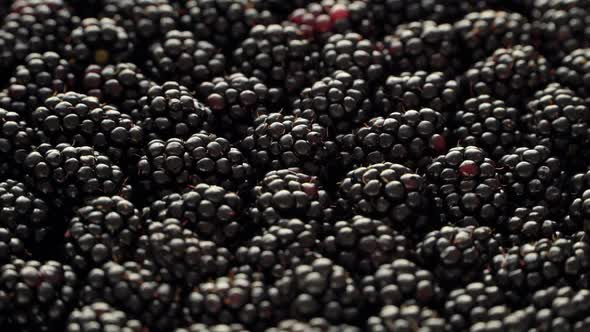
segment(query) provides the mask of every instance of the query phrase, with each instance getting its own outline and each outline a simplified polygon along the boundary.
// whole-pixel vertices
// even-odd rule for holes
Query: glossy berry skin
[[[126,332],[141,332],[144,328],[143,324],[139,321],[131,318],[123,311],[117,309],[104,302],[96,302],[89,305],[83,306],[72,311],[68,318],[66,330],[68,332],[73,332],[83,330],[97,329],[102,332],[106,332],[112,329],[120,329]]]

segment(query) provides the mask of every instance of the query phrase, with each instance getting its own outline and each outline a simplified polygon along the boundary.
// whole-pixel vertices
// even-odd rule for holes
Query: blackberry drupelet
[[[417,110],[409,110],[401,112],[395,111],[384,117],[376,117],[369,120],[366,125],[354,130],[352,133],[339,135],[335,138],[339,148],[340,158],[345,168],[349,169],[353,166],[364,166],[378,163],[389,162],[400,163],[409,168],[423,168],[434,158],[447,150],[447,131],[445,127],[445,120],[440,113],[428,108],[424,108]]]
[[[274,327],[265,330],[265,332],[300,332],[304,331],[315,332],[360,332],[359,328],[355,326],[344,324],[332,324],[324,318],[318,317],[317,318],[313,318],[308,321],[301,321],[293,319],[286,319],[281,321]]]
[[[61,330],[63,321],[75,304],[77,294],[78,278],[70,266],[54,261],[41,262],[34,260],[27,260],[16,259],[0,267],[0,314],[0,325],[3,329],[17,331],[50,331]]]
[[[438,157],[426,168],[425,185],[435,205],[435,218],[440,219],[442,223],[447,223],[461,227],[471,225],[477,226],[489,224],[493,226],[506,212],[508,202],[494,162],[488,158],[481,148],[471,146],[453,148],[446,154]]]
[[[18,113],[6,110],[0,107],[0,175],[3,179],[12,178],[20,178],[22,175],[22,170],[20,166],[24,157],[30,152],[34,137],[34,132],[27,124]]]
[[[368,120],[372,112],[372,103],[369,97],[369,85],[362,79],[356,79],[349,72],[337,70],[331,75],[316,82],[310,87],[304,89],[293,103],[291,113],[296,117],[302,117],[318,123],[328,129],[328,132],[334,135],[342,133],[348,133],[355,128],[360,126]]]
[[[367,321],[366,329],[370,332],[391,331],[420,331],[441,332],[446,331],[446,323],[445,318],[440,316],[436,311],[425,306],[415,304],[411,303],[403,304],[398,306],[394,305],[386,305],[381,308],[377,316],[371,316]]]
[[[431,223],[427,215],[430,202],[425,192],[426,184],[421,176],[412,172],[408,167],[387,162],[357,168],[349,172],[340,184],[337,204],[339,213],[345,215],[358,214],[373,218],[382,218],[396,229],[405,232],[410,230],[414,233],[429,229]]]
[[[102,332],[116,331],[127,332],[140,332],[146,329],[141,322],[128,316],[125,312],[113,307],[105,302],[95,302],[91,304],[83,306],[72,311],[68,318],[65,331],[68,332],[91,331]]]
[[[529,207],[519,207],[515,208],[511,215],[501,222],[496,231],[500,233],[503,245],[509,247],[535,241],[542,239],[550,239],[561,235],[560,230],[566,230],[570,229],[572,225],[565,219],[563,223],[554,220],[554,213],[547,207],[543,205],[536,205]]]
[[[165,34],[164,38],[160,41],[156,42],[149,47],[147,60],[145,66],[148,70],[151,77],[159,83],[163,83],[167,81],[174,81],[182,85],[189,87],[197,86],[201,83],[207,81],[224,74],[226,67],[226,60],[224,55],[208,42],[203,40],[198,40],[196,35],[189,31],[185,31],[173,30]]]
[[[557,81],[566,87],[573,90],[575,94],[587,100],[590,98],[590,48],[581,48],[573,51],[564,57],[556,72]]]
[[[454,116],[452,125],[454,138],[460,146],[477,146],[483,149],[492,157],[496,159],[500,158],[508,153],[516,146],[524,141],[524,136],[521,131],[521,112],[516,108],[506,105],[504,101],[492,97],[488,95],[479,95],[479,96],[467,99]]]

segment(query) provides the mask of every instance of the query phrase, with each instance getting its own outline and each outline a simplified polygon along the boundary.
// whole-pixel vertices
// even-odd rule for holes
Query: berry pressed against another
[[[344,324],[333,324],[322,317],[318,317],[307,320],[286,319],[279,322],[276,326],[266,329],[265,332],[299,332],[303,331],[316,332],[360,332],[361,330],[356,326]]]
[[[97,302],[74,309],[70,314],[67,320],[65,332],[93,331],[100,332],[118,331],[125,332],[142,332],[147,328],[139,321],[130,317],[127,313],[104,302],[97,301]]]
[[[369,317],[366,323],[366,328],[369,332],[392,331],[410,331],[414,330],[423,331],[441,332],[446,331],[447,327],[445,318],[436,311],[428,307],[410,302],[399,305],[388,305],[382,306],[377,315]]]
[[[34,137],[34,133],[33,129],[29,128],[22,116],[16,112],[8,111],[0,107],[0,176],[4,178],[19,178],[23,172],[20,166],[25,156],[30,152]]]
[[[574,91],[578,96],[586,99],[590,98],[590,48],[581,48],[573,51],[564,57],[556,71],[557,80],[564,86]]]

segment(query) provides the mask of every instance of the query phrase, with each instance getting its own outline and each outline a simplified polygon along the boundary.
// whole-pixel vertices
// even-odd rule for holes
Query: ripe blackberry
[[[465,50],[466,60],[470,63],[483,60],[499,48],[509,48],[521,44],[526,45],[534,43],[532,35],[532,28],[526,17],[516,12],[510,12],[499,10],[489,10],[470,12],[453,24],[453,29],[456,33],[460,49]]]
[[[411,168],[421,168],[425,166],[435,157],[446,151],[447,144],[445,122],[443,116],[438,112],[428,108],[424,108],[417,110],[409,110],[401,112],[394,111],[385,117],[376,117],[369,120],[365,126],[355,129],[352,133],[339,135],[335,138],[339,148],[340,157],[345,169],[349,169],[353,166],[360,166],[386,162],[395,162]]]
[[[345,215],[358,214],[373,218],[384,218],[397,229],[405,231],[409,229],[414,230],[424,230],[430,226],[427,214],[430,203],[426,195],[424,178],[414,173],[408,167],[387,162],[364,167],[360,167],[349,172],[340,184],[337,206],[340,213]]]
[[[588,199],[590,195],[590,172],[586,171],[586,172],[577,173],[572,176],[568,183],[568,187],[569,193],[568,192],[569,204],[566,213],[567,214],[563,221],[563,226],[567,227],[568,230],[573,231],[582,230],[585,232],[590,232],[590,214],[587,207],[590,202]]]
[[[139,124],[143,129],[148,139],[164,139],[173,138],[185,139],[202,130],[207,130],[211,128],[213,121],[212,113],[210,109],[194,98],[186,87],[174,81],[170,81],[160,85],[153,85],[148,89],[146,94],[141,97],[138,102],[138,107],[136,111],[132,112],[132,116]]]
[[[379,36],[393,33],[399,25],[406,22],[416,21],[429,17],[434,11],[436,2],[427,0],[412,1],[406,0],[399,1],[397,0],[373,0],[368,2],[368,16],[370,21],[376,27],[373,35]]]
[[[195,231],[200,238],[213,241],[219,245],[229,245],[239,237],[243,231],[242,216],[242,200],[238,194],[228,191],[221,187],[204,183],[200,183],[182,193],[172,193],[152,203],[149,210],[149,216],[151,220],[163,221],[168,218],[174,218],[183,221],[183,226]]]
[[[3,71],[10,72],[13,70],[16,63],[18,61],[25,58],[29,53],[27,46],[20,43],[13,34],[8,32],[3,29],[0,29],[0,67]],[[0,82],[4,83],[9,77],[3,77]]]
[[[541,55],[531,46],[517,45],[510,48],[499,48],[490,56],[484,60],[478,62],[471,67],[465,74],[463,78],[465,88],[475,96],[484,94],[504,100],[509,106],[523,106],[526,99],[539,89],[546,85],[551,80],[552,72],[545,58]]]
[[[359,318],[361,305],[364,301],[349,272],[342,267],[323,257],[318,257],[307,263],[302,263],[286,271],[275,283],[281,303],[281,307],[288,312],[289,316],[298,319],[308,319],[320,316],[332,323],[347,323],[354,322]]]
[[[433,272],[440,283],[454,287],[459,283],[465,284],[480,279],[483,270],[491,260],[493,256],[499,252],[499,243],[495,240],[492,229],[488,227],[479,227],[469,226],[465,227],[445,226],[438,230],[428,233],[422,241],[416,245],[417,259],[422,266],[428,266]]]
[[[144,222],[140,213],[131,202],[119,196],[102,196],[93,200],[77,210],[74,216],[69,222],[65,236],[66,242],[65,246],[66,256],[73,266],[82,271],[99,266],[111,260],[123,261],[132,257],[135,251],[133,248],[142,232]]]
[[[279,110],[279,102],[283,101],[283,91],[279,88],[269,88],[261,80],[256,77],[249,77],[237,72],[227,77],[221,77],[215,78],[211,81],[203,82],[197,89],[198,95],[212,111],[216,120],[217,128],[217,132],[222,136],[233,141],[244,138],[248,132],[248,128],[252,126],[257,116]]]
[[[561,66],[556,71],[556,76],[559,82],[568,88],[571,89],[579,96],[586,99],[590,98],[590,48],[583,48],[581,49],[577,49],[565,56],[561,62]]]
[[[23,162],[25,177],[25,183],[36,192],[58,206],[70,205],[70,203],[78,203],[96,197],[105,195],[109,196],[118,194],[121,189],[123,178],[123,174],[118,166],[114,165],[108,157],[97,152],[93,148],[88,146],[74,147],[68,144],[63,143],[55,146],[47,144],[41,144],[26,156]]]
[[[0,177],[5,178],[18,178],[23,174],[20,165],[24,156],[29,153],[33,142],[34,134],[33,130],[29,128],[26,122],[18,113],[6,110],[0,107]]]
[[[69,44],[65,48],[65,53],[70,62],[76,65],[81,71],[89,64],[95,63],[101,65],[114,64],[128,60],[134,47],[134,36],[129,34],[126,30],[115,21],[109,18],[98,18],[91,17],[82,20],[78,26],[71,31],[70,40]]]
[[[435,213],[442,222],[460,226],[487,224],[493,224],[506,213],[507,200],[494,162],[488,158],[481,148],[471,146],[452,148],[447,154],[437,157],[427,168],[425,177],[427,190],[430,194],[436,208]]]
[[[128,316],[125,312],[113,307],[105,302],[96,302],[91,304],[80,307],[71,312],[68,318],[65,331],[68,332],[89,331],[104,332],[112,331],[131,332],[140,332],[146,329],[141,322]]]
[[[442,72],[438,72],[428,73],[424,71],[420,71],[413,73],[403,73],[398,76],[388,76],[384,84],[378,87],[374,95],[376,109],[384,115],[388,115],[393,112],[398,112],[402,113],[406,110],[410,109],[417,110],[424,108],[429,108],[444,115],[445,119],[450,118],[452,113],[456,112],[456,103],[459,96],[459,87],[456,81],[448,79]]]
[[[328,193],[324,190],[316,177],[302,173],[297,169],[292,168],[290,169],[284,169],[268,172],[253,190],[255,203],[250,209],[249,214],[256,222],[266,226],[272,225],[281,219],[286,218],[300,218],[303,220],[307,220],[311,219],[321,221],[326,220],[330,220],[332,216],[332,210]]]
[[[313,318],[308,321],[301,321],[293,319],[288,319],[280,321],[276,326],[265,330],[265,332],[299,332],[303,331],[316,332],[360,332],[359,328],[355,326],[344,324],[332,324],[324,318],[318,317],[317,318]]]
[[[455,138],[461,146],[477,146],[482,148],[491,156],[495,158],[499,158],[505,155],[515,146],[523,142],[523,135],[521,132],[521,124],[520,120],[522,115],[518,109],[506,105],[504,101],[492,97],[488,95],[479,95],[479,96],[467,99],[464,103],[462,108],[454,115],[453,122],[453,134]]]
[[[254,125],[248,129],[248,135],[238,145],[240,149],[246,153],[250,162],[261,176],[270,169],[275,170],[296,167],[312,175],[317,175],[324,171],[329,158],[335,154],[335,144],[328,140],[328,132],[326,128],[310,120],[280,113],[262,114],[256,118]]]
[[[395,259],[408,257],[411,247],[410,241],[402,234],[383,221],[357,215],[348,220],[337,221],[328,227],[327,236],[322,239],[319,251],[324,255],[331,258],[337,263],[346,269],[356,274],[371,274],[382,265],[389,263]]]
[[[4,329],[16,331],[51,331],[60,330],[63,319],[66,318],[76,301],[77,277],[70,266],[54,261],[41,262],[34,260],[25,261],[20,259],[16,259],[0,267],[0,314],[0,325]]]
[[[382,80],[388,69],[389,62],[383,50],[383,46],[374,43],[357,33],[351,32],[343,34],[334,34],[328,38],[321,51],[321,58],[325,73],[329,75],[339,70],[345,71],[352,75],[354,79],[362,79],[371,83],[376,83]]]
[[[560,235],[559,230],[568,230],[572,226],[567,222],[561,223],[553,220],[553,213],[548,207],[541,205],[536,205],[529,207],[517,207],[512,214],[500,223],[497,231],[501,233],[503,245],[509,247],[539,240],[544,238],[549,239]]]
[[[250,178],[252,174],[252,168],[240,151],[232,146],[226,139],[202,132],[194,135],[185,140],[174,138],[165,141],[156,139],[149,142],[146,148],[146,153],[137,164],[138,173],[137,178],[139,184],[148,192],[156,190],[166,194],[170,191],[181,191],[189,186],[204,183],[220,186],[228,190],[244,190],[250,188]]]
[[[384,47],[387,52],[389,61],[392,61],[393,73],[398,74],[405,72],[427,71],[425,72],[443,72],[452,76],[460,67],[457,43],[453,29],[450,24],[438,24],[433,21],[427,20],[425,21],[417,21],[401,25],[397,27],[393,34],[386,36],[384,40]]]
[[[347,72],[339,70],[315,83],[310,87],[304,89],[293,103],[291,113],[297,117],[303,117],[318,123],[328,129],[328,132],[336,134],[349,132],[354,128],[359,126],[368,120],[372,112],[372,104],[369,97],[369,87],[366,81],[362,79],[355,79],[354,76]]]
[[[434,310],[427,307],[411,303],[407,303],[399,306],[393,305],[387,305],[382,307],[377,316],[372,316],[368,319],[366,328],[368,332],[391,331],[420,331],[441,332],[446,331],[447,325],[444,317],[440,317],[440,314]]]
[[[240,324],[235,323],[229,324],[219,324],[209,325],[201,323],[194,323],[182,328],[177,328],[174,332],[249,332]]]
[[[173,30],[165,34],[164,39],[149,46],[148,57],[145,67],[149,69],[149,73],[154,79],[160,83],[168,81],[175,81],[179,84],[191,87],[210,80],[215,77],[224,75],[226,63],[225,56],[216,49],[213,45],[206,41],[196,39],[192,32],[186,31]]]

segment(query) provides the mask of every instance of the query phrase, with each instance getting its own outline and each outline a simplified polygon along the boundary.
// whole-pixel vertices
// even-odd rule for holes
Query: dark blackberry
[[[398,306],[394,305],[387,305],[382,307],[377,316],[372,316],[368,319],[366,328],[369,332],[392,331],[418,331],[441,332],[446,331],[447,327],[445,318],[440,316],[436,311],[427,307],[411,303],[407,303]]]
[[[169,81],[175,81],[179,84],[189,87],[197,86],[201,83],[207,81],[224,74],[226,65],[225,56],[214,47],[213,45],[206,41],[196,39],[192,32],[188,31],[183,31],[173,30],[165,34],[162,40],[151,45],[148,52],[148,59],[145,67],[149,69],[149,73],[157,82],[162,83]]]
[[[333,135],[341,133],[346,133],[366,122],[369,118],[372,112],[372,104],[369,97],[369,87],[367,82],[362,79],[355,79],[354,76],[347,72],[338,70],[331,75],[315,83],[310,87],[304,89],[293,103],[291,113],[297,117],[303,117],[317,122],[326,128]]]
[[[4,179],[9,178],[19,178],[22,174],[22,169],[20,166],[22,160],[30,151],[34,136],[34,132],[27,124],[18,113],[6,110],[0,107],[0,177]]]
[[[453,24],[453,29],[457,36],[459,48],[465,51],[463,57],[471,63],[483,60],[499,48],[508,48],[521,44],[525,45],[533,43],[532,30],[531,26],[526,17],[518,13],[499,10],[482,10],[468,13],[462,18]]]
[[[349,73],[356,79],[363,79],[368,82],[373,83],[380,82],[385,74],[389,69],[389,62],[383,50],[383,46],[372,42],[361,35],[353,32],[342,34],[334,34],[328,38],[321,51],[321,57],[325,73],[329,75],[339,70],[343,70]]]
[[[249,214],[256,222],[266,226],[272,225],[281,219],[288,218],[300,218],[303,220],[307,220],[311,219],[321,221],[330,220],[333,212],[330,203],[330,199],[327,193],[319,182],[318,178],[302,173],[297,169],[292,168],[290,169],[284,169],[268,172],[253,190],[255,203],[250,209]]]
[[[360,332],[361,330],[355,326],[344,324],[332,324],[322,317],[316,317],[318,318],[313,318],[308,321],[301,321],[293,319],[288,319],[280,321],[276,326],[265,330],[265,332],[300,332],[304,331],[315,332]]]
[[[462,108],[458,110],[453,119],[453,134],[459,145],[464,146],[477,146],[483,149],[491,156],[495,158],[499,158],[505,155],[515,146],[522,142],[524,136],[521,132],[521,124],[520,120],[522,115],[518,109],[506,105],[504,101],[492,97],[488,95],[480,95],[465,101]]]
[[[163,221],[168,218],[174,218],[183,221],[183,227],[190,228],[198,234],[199,238],[213,241],[219,245],[231,245],[243,232],[242,214],[243,204],[239,195],[218,186],[200,183],[194,187],[181,193],[172,193],[152,203],[149,210],[149,215],[151,220]]]
[[[375,28],[372,34],[377,36],[390,34],[394,32],[399,25],[406,22],[417,21],[428,17],[433,14],[437,2],[429,0],[421,0],[417,1],[407,0],[372,0],[367,2],[368,8],[368,16],[370,21]]]
[[[182,328],[177,328],[174,332],[248,332],[248,330],[244,328],[241,324],[234,323],[230,324],[219,324],[209,325],[201,323],[194,323]]]
[[[144,136],[142,127],[136,125],[130,116],[119,112],[116,107],[108,105],[102,105],[97,98],[73,92],[69,92],[48,97],[42,105],[38,107],[30,114],[32,127],[35,131],[36,139],[41,142],[50,144],[69,143],[75,146],[92,146],[96,151],[106,154],[114,163],[120,163],[128,160],[133,161],[138,159],[144,142]]]
[[[428,73],[424,71],[420,71],[413,73],[403,73],[398,76],[389,76],[383,85],[378,87],[374,95],[376,109],[384,115],[388,115],[393,112],[398,112],[402,113],[406,110],[411,109],[418,110],[424,108],[430,108],[444,115],[445,119],[449,118],[452,114],[456,112],[456,105],[459,95],[459,87],[456,81],[448,79],[442,72],[438,72]]]
[[[249,0],[254,7],[260,11],[265,9],[278,17],[286,17],[293,11],[298,8],[302,8],[312,2],[311,0],[294,0],[286,2],[281,0]]]
[[[66,206],[72,203],[79,203],[85,200],[105,195],[117,195],[122,188],[123,174],[118,166],[114,165],[108,157],[97,152],[90,146],[74,147],[68,144],[63,143],[56,146],[44,144],[37,147],[27,155],[23,162],[25,177],[25,183],[31,187],[36,192],[58,206]]]
[[[245,190],[250,188],[251,182],[252,168],[240,151],[232,146],[226,139],[202,132],[194,135],[185,140],[174,138],[165,141],[156,139],[149,142],[146,148],[146,153],[137,164],[138,173],[137,178],[139,184],[149,193],[154,190],[167,194],[171,191],[181,191],[189,186],[204,183],[220,186],[228,190]]]
[[[115,21],[109,18],[99,18],[90,17],[82,20],[76,28],[71,31],[70,40],[69,44],[65,48],[65,53],[70,62],[76,65],[81,71],[89,64],[95,63],[101,65],[114,64],[128,60],[134,47],[134,36],[129,34],[126,30]]]
[[[355,322],[359,317],[364,301],[360,291],[356,286],[348,271],[326,258],[318,257],[307,263],[302,263],[286,271],[275,283],[281,303],[281,308],[287,311],[290,317],[298,319],[309,319],[320,316],[332,323],[348,323]]]
[[[371,274],[382,265],[389,263],[395,259],[408,257],[409,253],[412,249],[410,241],[402,234],[383,221],[357,215],[347,220],[337,221],[328,227],[327,235],[320,243],[320,252],[327,257],[331,258],[346,269],[356,274]]]
[[[404,72],[414,72],[418,71],[435,72],[443,72],[449,75],[453,75],[460,68],[459,51],[452,25],[448,24],[438,24],[433,21],[425,20],[427,21],[417,21],[398,26],[392,34],[385,37],[384,42],[385,49],[388,53],[388,61],[392,62],[392,71],[396,74],[400,74]]]
[[[549,239],[560,235],[559,231],[568,229],[571,225],[566,222],[562,223],[553,220],[551,210],[545,206],[541,205],[536,205],[531,207],[516,207],[512,214],[499,224],[497,231],[501,233],[503,245],[508,246],[521,245],[525,243],[539,240],[544,238]]]
[[[475,96],[484,94],[504,100],[509,106],[523,106],[528,97],[532,95],[539,89],[545,86],[552,79],[552,72],[545,58],[541,55],[531,46],[516,45],[510,48],[499,48],[489,57],[473,65],[465,74],[463,78],[465,89]]]
[[[74,216],[69,222],[65,236],[66,240],[65,246],[66,256],[73,266],[82,271],[99,266],[111,260],[122,261],[133,257],[138,239],[142,233],[144,221],[140,213],[131,202],[119,196],[103,196],[93,200],[77,210]]]
[[[493,256],[498,253],[500,244],[494,238],[494,233],[491,228],[469,226],[465,227],[445,226],[438,230],[428,233],[422,241],[416,245],[416,253],[419,263],[430,268],[440,283],[454,288],[458,284],[464,284],[481,279],[483,269],[490,263]]]
[[[13,34],[6,31],[0,28],[0,69],[6,72],[10,72],[13,70],[16,63],[18,61],[25,58],[29,53],[26,46],[19,42]],[[9,77],[6,76],[1,78],[0,83],[3,83],[8,80]]]
[[[568,230],[573,231],[582,230],[585,232],[590,232],[590,212],[587,206],[590,204],[590,172],[586,171],[586,172],[577,173],[572,176],[568,183],[568,191],[569,204],[566,212],[567,214],[563,221],[563,224]]]
[[[376,117],[369,120],[366,125],[354,130],[352,133],[339,135],[335,139],[339,147],[341,160],[346,170],[354,166],[363,166],[386,162],[395,162],[411,168],[422,168],[431,162],[432,158],[439,155],[447,150],[447,143],[445,121],[442,115],[438,112],[428,108],[423,108],[419,110],[394,111],[385,117]]]
[[[424,230],[431,226],[427,214],[430,203],[425,191],[426,187],[423,178],[404,166],[387,162],[354,169],[347,174],[340,184],[339,197],[337,202],[338,212],[345,215],[358,214],[373,218],[384,218],[399,230]]]
[[[138,107],[136,111],[132,112],[132,116],[139,124],[143,128],[146,135],[149,139],[164,139],[173,138],[185,139],[202,130],[206,130],[210,129],[213,123],[213,118],[211,110],[193,97],[187,88],[174,81],[170,81],[160,85],[153,85],[148,89],[146,94],[141,97],[138,102]]]
[[[269,88],[259,79],[255,77],[249,77],[237,72],[227,77],[221,77],[215,78],[211,81],[203,82],[197,89],[199,98],[205,101],[206,105],[210,107],[216,120],[217,128],[217,132],[222,136],[231,140],[241,139],[246,136],[249,127],[252,126],[257,116],[279,110],[279,103],[283,101],[283,91],[279,88]]]
[[[577,49],[565,56],[561,62],[561,66],[556,71],[556,76],[559,82],[570,89],[571,89],[579,96],[586,99],[590,98],[590,48],[585,48],[581,49]]]
[[[330,156],[335,154],[335,144],[328,140],[328,132],[326,128],[310,120],[280,113],[262,114],[256,118],[254,125],[248,129],[248,134],[238,145],[240,149],[246,153],[250,162],[260,176],[270,169],[274,170],[295,167],[299,168],[312,175],[317,175],[324,171]]]
[[[75,304],[77,293],[78,279],[70,266],[54,261],[41,262],[34,260],[25,261],[20,259],[15,259],[9,263],[1,265],[0,270],[0,324],[4,329],[14,331],[53,331],[62,329],[61,324]]]
[[[489,159],[481,148],[471,146],[452,148],[447,154],[437,157],[427,168],[425,177],[427,190],[432,197],[435,207],[435,218],[439,219],[444,223],[448,223],[459,226],[487,224],[493,225],[500,217],[505,215],[507,206],[507,198],[493,161]]]
[[[68,318],[65,331],[68,332],[90,331],[101,332],[116,331],[127,332],[140,332],[146,329],[141,322],[130,317],[123,311],[117,309],[105,302],[96,302],[89,305],[83,306],[72,311]]]

